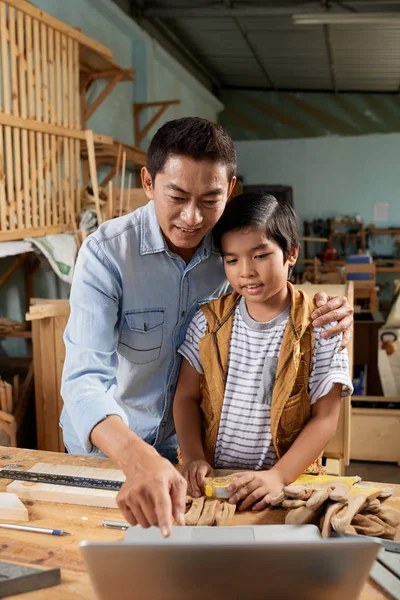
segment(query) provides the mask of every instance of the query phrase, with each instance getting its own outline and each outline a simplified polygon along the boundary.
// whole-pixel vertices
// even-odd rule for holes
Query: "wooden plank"
[[[8,118],[11,114],[10,94],[11,96],[9,73],[8,45],[7,41],[9,37],[6,15],[6,7],[4,2],[0,2],[0,37],[2,65],[2,77],[3,107],[4,113]],[[13,164],[12,135],[11,128],[8,123],[4,130],[5,140],[5,151],[4,155],[6,160],[6,195],[9,205],[9,221],[8,226],[9,230],[15,229],[14,214],[14,177]],[[0,112],[0,117],[4,114]]]
[[[54,317],[54,332],[55,354],[56,376],[57,406],[58,414],[60,417],[64,402],[60,394],[62,379],[62,374],[65,357],[65,347],[63,339],[63,335],[67,324],[69,312],[69,304],[68,307],[68,313],[63,315]],[[59,442],[59,446],[60,452],[64,451],[63,434],[61,428],[58,426]]]
[[[121,175],[120,202],[120,211],[119,216],[121,216],[124,202],[124,198],[125,178],[126,158],[126,152],[123,152],[122,157],[122,171]]]
[[[50,138],[50,142],[51,178],[51,201],[52,205],[51,218],[51,224],[56,227],[59,222],[57,208],[57,169],[56,146],[56,138],[53,134]],[[58,186],[62,188],[62,184],[59,180]]]
[[[7,401],[4,383],[4,381],[0,379],[0,403],[1,411],[2,411],[7,414]]]
[[[74,121],[74,129],[81,129],[80,106],[79,72],[79,46],[78,42],[74,41],[73,48],[73,54],[74,66],[73,68],[75,76],[74,83],[74,106],[75,110]],[[76,196],[75,205],[77,213],[80,214],[81,210],[81,158],[80,145],[79,141],[75,141],[75,183],[74,187]]]
[[[64,197],[64,186],[62,174],[62,150],[63,138],[57,138],[56,147],[57,172],[58,186],[58,217],[60,223],[64,223],[66,219],[65,214],[65,207],[66,201]]]
[[[64,176],[63,181],[64,185],[65,219],[67,224],[71,223],[73,216],[71,213],[71,199],[70,176],[70,161],[69,146],[70,140],[64,137],[63,142],[63,152],[64,172]]]
[[[12,101],[11,106],[13,115],[19,117],[19,90],[18,81],[17,58],[16,24],[15,15],[15,10],[9,8],[8,16],[10,49],[11,90]],[[13,132],[13,152],[14,180],[16,201],[17,217],[17,226],[20,228],[24,227],[23,213],[22,190],[21,149],[20,130],[14,127]]]
[[[76,197],[75,184],[76,186],[75,168],[76,164],[75,159],[75,144],[73,140],[70,140],[69,145],[69,150],[70,154],[69,158],[70,176],[70,187],[71,193],[70,197],[71,215],[71,222],[76,223],[76,208],[75,203]]]
[[[27,64],[25,56],[25,37],[24,16],[21,12],[17,12],[18,51],[19,89],[20,89],[20,113],[22,118],[27,118],[27,93],[26,80]],[[21,134],[22,158],[22,178],[24,197],[24,227],[32,227],[31,214],[30,180],[29,169],[29,160],[28,133],[26,129],[22,129]]]
[[[3,128],[0,124],[0,230],[5,230],[7,227],[7,206],[5,186],[5,164],[4,155],[3,132]]]
[[[0,125],[22,128],[26,128],[28,130],[42,133],[46,133],[61,136],[83,141],[85,140],[85,132],[80,130],[76,130],[61,126],[49,124],[29,119],[25,119],[4,113],[0,113]],[[95,143],[110,145],[114,144],[111,137],[100,134],[93,133],[93,138]]]
[[[44,375],[42,367],[42,344],[45,343],[41,335],[41,327],[42,323],[39,321],[32,322],[32,336],[33,354],[34,376],[35,402],[36,421],[37,441],[38,446],[43,448],[45,443],[44,438],[44,404],[42,400],[43,396],[43,377]]]
[[[33,120],[35,116],[34,78],[32,40],[32,17],[25,15],[26,47],[27,69],[28,115],[30,120]],[[29,132],[30,176],[31,206],[32,226],[37,228],[38,224],[37,184],[37,170],[36,153],[35,132],[31,130]]]
[[[0,521],[29,521],[29,516],[28,511],[17,495],[11,493],[4,492],[0,492]]]
[[[35,19],[33,22],[33,52],[35,72],[35,122],[41,122],[43,116],[41,92],[42,81],[41,66],[40,39],[40,26],[39,21]],[[41,228],[45,226],[44,197],[43,148],[43,139],[42,132],[36,130],[37,167],[38,210],[38,224]],[[28,129],[28,121],[26,125]]]
[[[51,211],[52,204],[51,189],[51,182],[50,165],[51,161],[50,146],[50,138],[48,134],[44,134],[44,162],[45,184],[45,216],[46,226],[52,226]]]
[[[39,226],[35,228],[13,229],[8,231],[0,232],[0,242],[5,241],[19,240],[28,237],[41,237],[46,235],[62,233],[68,230],[68,225],[65,224],[56,226],[46,227]]]
[[[45,216],[45,194],[44,190],[45,178],[43,170],[44,165],[43,146],[43,137],[41,133],[36,133],[37,149],[37,170],[38,174],[37,178],[38,184],[39,225],[39,227],[46,227]]]
[[[44,445],[37,447],[53,450],[59,450],[59,437],[58,433],[59,423],[59,416],[57,406],[57,401],[55,396],[56,382],[55,348],[54,335],[54,319],[42,319],[40,323],[41,349],[42,379],[42,397],[36,400],[43,403],[43,408],[44,422],[42,430],[44,434],[44,439],[40,442]]]
[[[98,189],[97,174],[94,145],[93,134],[92,130],[86,130],[86,139],[91,179],[96,208],[97,220],[99,226],[101,223],[101,216],[99,196]]]
[[[43,123],[49,123],[50,119],[49,97],[48,52],[47,53],[48,45],[48,29],[45,24],[41,23],[40,31],[41,51],[41,64],[42,78],[41,95],[43,103]],[[50,226],[52,224],[51,219],[51,198],[50,151],[50,139],[48,134],[46,133],[43,139],[44,161],[44,215],[46,226]]]
[[[73,64],[74,60],[73,47],[73,42],[72,38],[68,37],[67,52],[67,60],[68,82],[68,103],[69,117],[68,115],[69,123],[69,127],[73,129],[75,124],[74,99],[74,79]]]
[[[7,491],[16,494],[20,499],[29,500],[38,500],[48,502],[55,502],[65,504],[71,504],[109,508],[117,508],[116,499],[117,492],[108,490],[96,490],[88,488],[82,488],[40,483],[31,483],[28,487],[23,481],[15,481],[7,486]],[[125,481],[125,476],[121,470],[117,469],[105,469],[85,467],[79,467],[59,465],[48,463],[37,463],[31,467],[30,471],[34,472],[55,474],[102,479],[117,481]]]
[[[62,88],[62,123],[64,127],[69,128],[69,117],[68,94],[68,76],[67,53],[67,38],[65,35],[61,35],[61,48]]]
[[[12,391],[12,387],[8,382],[4,381],[6,395],[7,407],[7,412],[11,414],[13,411],[13,402]]]
[[[62,81],[61,58],[61,38],[60,34],[57,30],[55,33],[55,55],[56,59],[55,63],[56,89],[56,121],[57,125],[62,126]]]
[[[112,59],[114,53],[110,49],[84,34],[80,31],[67,25],[63,22],[36,7],[32,4],[24,0],[7,0],[8,5],[16,8],[22,11],[26,14],[55,29],[55,30],[67,35],[77,41],[84,46],[93,50],[108,59]]]

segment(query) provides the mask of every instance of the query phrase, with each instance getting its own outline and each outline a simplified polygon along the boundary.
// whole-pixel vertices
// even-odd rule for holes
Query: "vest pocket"
[[[164,310],[160,308],[151,310],[131,310],[125,312],[123,327],[120,335],[118,347],[118,353],[129,361],[134,364],[144,364],[149,363],[158,359],[160,355],[163,338]]]

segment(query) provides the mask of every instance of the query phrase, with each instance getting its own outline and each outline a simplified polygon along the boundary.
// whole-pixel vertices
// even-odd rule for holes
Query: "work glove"
[[[236,509],[236,505],[227,503],[227,501],[203,497],[193,499],[188,497],[186,505],[185,525],[192,526],[226,526],[230,524]]]

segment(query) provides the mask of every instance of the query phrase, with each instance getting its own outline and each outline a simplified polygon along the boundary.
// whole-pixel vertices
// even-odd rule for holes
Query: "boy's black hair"
[[[213,230],[213,238],[217,247],[221,252],[221,244],[222,236],[229,232],[256,227],[263,229],[266,237],[276,242],[282,250],[285,262],[288,258],[291,250],[298,247],[300,243],[299,232],[296,214],[288,203],[265,192],[258,191],[240,194],[229,201],[220,219]]]
[[[162,172],[170,155],[187,156],[198,161],[207,161],[218,162],[226,166],[227,170],[228,180],[231,181],[236,172],[237,161],[235,148],[232,139],[223,127],[204,119],[196,117],[186,117],[168,121],[156,133],[151,141],[147,155],[147,168],[152,178],[153,186],[157,173]]]

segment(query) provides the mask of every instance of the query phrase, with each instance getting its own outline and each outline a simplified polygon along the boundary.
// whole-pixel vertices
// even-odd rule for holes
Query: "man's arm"
[[[62,392],[65,406],[81,444],[88,453],[95,453],[98,448],[117,462],[126,474],[126,480],[117,497],[117,502],[127,520],[133,524],[139,523],[145,527],[154,524],[160,525],[163,535],[169,535],[172,525],[172,517],[182,523],[186,487],[186,482],[173,466],[129,429],[129,422],[124,410],[114,399],[118,361],[117,348],[119,336],[118,317],[122,286],[118,274],[99,247],[95,239],[89,238],[81,248],[76,266],[70,299],[71,313],[64,337],[66,348],[66,356],[63,373]]]
[[[95,454],[97,450],[90,442],[90,433],[95,426],[109,415],[116,414],[128,427],[128,419],[123,408],[113,399],[116,385],[116,373],[118,364],[117,347],[119,335],[118,326],[119,303],[122,296],[122,286],[121,281],[95,239],[89,238],[84,243],[78,255],[70,296],[70,315],[64,335],[66,354],[62,377],[61,393],[64,401],[64,405],[79,440],[85,452]]]
[[[338,321],[337,325],[322,333],[323,338],[329,338],[342,332],[342,341],[339,350],[340,351],[346,348],[352,336],[353,322],[353,317],[354,309],[348,302],[347,298],[343,296],[337,296],[333,297],[327,296],[324,292],[320,292],[314,295],[314,301],[319,308],[312,313],[313,327],[321,327],[334,321]]]
[[[130,430],[118,416],[113,415],[108,417],[94,428],[91,434],[92,443],[117,462],[126,475],[126,480],[117,496],[117,503],[126,520],[133,525],[139,524],[145,528],[154,525],[159,527],[164,537],[170,536],[173,517],[178,524],[184,525],[186,481],[169,461],[161,457],[155,449]]]

